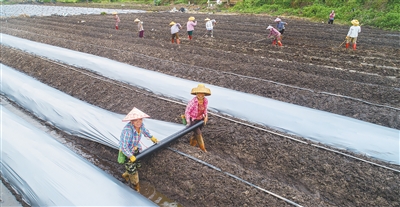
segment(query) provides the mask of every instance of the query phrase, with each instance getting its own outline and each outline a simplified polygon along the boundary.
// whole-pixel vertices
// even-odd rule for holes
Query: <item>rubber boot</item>
[[[351,43],[346,43],[346,49],[349,48],[350,44]]]
[[[197,141],[194,136],[193,134],[190,139],[190,145],[195,147],[196,145],[197,147]]]
[[[273,40],[272,45],[276,46],[274,45],[276,45],[276,40]]]
[[[207,149],[206,151],[205,147],[202,135],[197,135],[197,141],[199,145],[199,147],[203,152],[207,152]]]
[[[138,192],[140,192],[140,185],[138,182],[135,186],[134,184],[134,189]]]
[[[283,46],[282,45],[281,41],[279,41],[277,42],[279,46]]]
[[[178,39],[176,40],[177,44],[180,44],[180,39]]]
[[[189,36],[189,40],[192,40],[192,36],[190,34]]]
[[[114,27],[116,28],[116,30],[120,29],[117,27],[119,26]]]
[[[172,39],[171,42],[174,43],[174,39]]]
[[[356,50],[356,44],[353,44],[353,50]]]
[[[128,172],[124,172],[122,175],[122,176],[128,183],[129,179],[129,175]]]

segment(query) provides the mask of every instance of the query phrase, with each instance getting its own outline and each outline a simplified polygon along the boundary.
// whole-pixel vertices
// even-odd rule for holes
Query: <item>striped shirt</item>
[[[142,135],[149,138],[153,137],[150,133],[145,127],[143,123],[140,129],[141,134],[137,132],[131,122],[130,122],[126,124],[126,125],[123,129],[120,138],[120,149],[129,159],[132,155],[133,157],[134,147],[138,147],[139,151],[142,151],[142,147],[140,143],[140,142]]]
[[[198,117],[205,117],[207,114],[208,99],[206,98],[205,97],[203,103],[204,107],[204,111],[203,114],[199,114],[198,101],[197,97],[194,97],[187,105],[185,112],[185,115],[187,123],[188,123],[190,122],[190,118],[192,118],[192,120],[198,119]]]

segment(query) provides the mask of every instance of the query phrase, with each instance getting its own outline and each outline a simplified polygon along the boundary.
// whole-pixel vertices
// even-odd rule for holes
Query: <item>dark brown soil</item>
[[[298,19],[285,19],[289,24],[284,34],[283,48],[273,47],[268,40],[256,41],[266,37],[266,26],[273,23],[274,17],[251,15],[228,15],[145,13],[141,14],[121,14],[120,30],[115,31],[112,17],[99,15],[64,17],[16,18],[1,21],[3,33],[96,55],[182,78],[215,85],[338,114],[393,128],[400,129],[400,34],[364,27],[359,38],[357,51],[345,50],[344,45],[338,47],[343,41],[349,26],[320,24]],[[290,206],[292,205],[258,189],[230,177],[222,172],[228,172],[260,187],[304,206],[400,206],[400,174],[392,171],[305,144],[254,128],[233,122],[215,115],[210,115],[210,120],[203,131],[208,154],[188,145],[188,134],[174,143],[171,147],[218,167],[222,173],[167,149],[162,150],[144,159],[140,174],[141,180],[151,183],[161,192],[184,206]],[[49,85],[87,102],[117,113],[126,114],[134,105],[149,114],[152,118],[179,123],[179,116],[186,106],[160,99],[139,89],[113,81],[88,76],[86,71],[61,65],[20,51],[2,47],[1,62],[30,75]],[[74,146],[95,157],[95,164],[122,181],[123,167],[116,163],[117,150],[79,138],[64,134]],[[182,39],[181,45],[171,44],[168,23],[173,21],[185,24],[190,15],[195,16],[199,23],[194,32],[194,40],[188,41],[184,30],[180,32]],[[207,17],[215,18],[218,22],[214,32],[215,38],[202,38],[205,28],[203,20]],[[136,17],[144,21],[145,39],[137,38],[136,27],[133,21]],[[381,162],[361,155],[354,156],[397,169],[400,167]]]

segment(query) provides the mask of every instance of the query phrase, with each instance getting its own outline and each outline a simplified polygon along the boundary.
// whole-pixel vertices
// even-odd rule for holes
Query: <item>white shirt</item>
[[[215,21],[217,20],[213,19],[206,22],[206,29],[209,30],[213,30],[213,24],[217,22]]]
[[[181,25],[178,23],[177,23],[172,26],[171,27],[171,34],[174,34],[179,32]]]
[[[352,38],[358,37],[358,33],[362,32],[361,31],[361,27],[359,26],[351,26],[347,35],[348,36]]]

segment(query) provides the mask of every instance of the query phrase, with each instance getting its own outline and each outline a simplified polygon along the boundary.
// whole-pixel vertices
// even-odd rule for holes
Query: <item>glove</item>
[[[157,144],[155,143],[158,143],[158,140],[153,136],[151,139],[153,142],[153,143]]]
[[[135,156],[131,156],[130,159],[131,162],[135,162],[136,161],[136,157]]]

